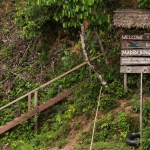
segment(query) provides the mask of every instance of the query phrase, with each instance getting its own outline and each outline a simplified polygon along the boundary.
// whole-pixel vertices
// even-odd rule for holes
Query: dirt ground
[[[75,145],[77,145],[79,141],[76,139],[78,138],[76,138],[79,133],[84,130],[85,131],[89,131],[91,127],[92,128],[93,128],[91,123],[94,121],[95,115],[96,112],[94,112],[92,117],[88,118],[84,115],[83,116],[79,116],[75,118],[74,119],[71,124],[71,128],[70,133],[69,132],[67,139],[68,137],[68,142],[65,146],[58,150],[74,150],[75,149]],[[119,110],[120,112],[120,110],[132,115],[132,117],[139,118],[139,114],[136,114],[132,112],[132,106],[127,106],[127,103],[131,100],[122,99],[124,100],[119,100],[119,105],[120,103],[119,107],[118,107],[114,109],[114,113],[118,114],[117,113]],[[97,117],[99,118],[107,112],[103,112],[99,111]],[[75,126],[77,123],[80,124],[78,129],[75,129]],[[56,147],[52,148],[48,150],[57,150],[59,149]],[[92,134],[91,137],[92,139]],[[89,147],[90,149],[90,144]],[[148,99],[150,99],[149,97]]]

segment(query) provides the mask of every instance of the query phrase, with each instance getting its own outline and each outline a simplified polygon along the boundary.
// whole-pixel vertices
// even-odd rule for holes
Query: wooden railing
[[[43,88],[49,85],[59,79],[74,71],[78,69],[86,64],[87,64],[87,62],[83,62],[83,63],[77,66],[61,75],[53,79],[46,83],[31,91],[22,96],[7,104],[6,105],[1,107],[0,110],[0,111],[8,107],[21,100],[25,98],[26,96],[28,100],[28,106],[27,104],[28,108],[28,112],[31,111],[31,97],[33,93],[34,95],[34,109],[35,115],[34,113],[35,119],[36,120],[38,113],[38,109],[37,111],[38,105],[38,91]],[[89,60],[92,61],[100,57],[101,55],[94,57]],[[35,121],[35,132],[37,132],[37,121]]]

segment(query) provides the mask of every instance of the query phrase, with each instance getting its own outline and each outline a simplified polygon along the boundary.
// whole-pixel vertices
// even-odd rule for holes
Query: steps
[[[89,80],[89,78],[84,81],[80,83],[75,86],[74,86],[60,94],[44,103],[37,107],[37,112],[39,113],[44,110],[53,105],[62,100],[70,94],[73,90],[74,89],[80,86],[88,80]],[[3,126],[0,126],[0,134],[1,134],[16,126],[25,120],[35,115],[35,109],[34,109],[30,111],[29,111],[25,114],[23,114],[19,117],[16,118],[12,121],[7,123]]]

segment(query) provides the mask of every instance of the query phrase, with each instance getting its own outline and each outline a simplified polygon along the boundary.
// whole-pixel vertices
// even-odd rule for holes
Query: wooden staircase
[[[86,81],[82,82],[73,87],[68,90],[65,91],[54,98],[51,99],[37,107],[37,112],[36,111],[36,109],[31,110],[29,111],[25,114],[21,115],[21,116],[14,119],[13,121],[9,122],[3,126],[0,126],[0,134],[1,134],[16,126],[25,120],[35,115],[35,111],[36,113],[39,113],[44,110],[60,101],[67,97],[72,91],[74,89],[78,87],[84,83]]]
[[[0,107],[0,111],[10,106],[15,104],[17,102],[25,98],[29,99],[28,100],[27,103],[28,111],[20,116],[16,118],[10,122],[6,123],[4,126],[0,126],[0,134],[1,134],[16,126],[25,120],[33,116],[35,117],[35,124],[34,129],[37,134],[38,128],[38,113],[39,113],[44,110],[53,105],[62,100],[69,95],[72,91],[74,89],[78,87],[84,83],[88,80],[89,80],[89,78],[84,81],[80,83],[75,86],[74,86],[53,98],[42,104],[38,106],[38,91],[43,88],[49,85],[55,81],[70,73],[87,64],[86,62],[85,62],[81,64],[68,71],[52,80],[44,84],[33,90],[11,102],[2,107]],[[32,93],[34,96],[34,106],[32,109],[31,105],[31,101]],[[98,55],[100,56],[93,57],[90,61],[92,61],[100,57],[102,55]]]

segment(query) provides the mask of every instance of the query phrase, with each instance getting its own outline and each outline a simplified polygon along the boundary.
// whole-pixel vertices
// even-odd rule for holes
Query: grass
[[[126,143],[118,141],[107,140],[109,141],[101,141],[94,143],[93,142],[92,150],[140,150],[140,148],[137,148],[126,145]],[[90,148],[90,144],[88,145],[77,145],[75,146],[75,150],[86,150]]]

